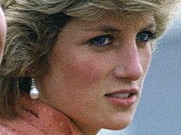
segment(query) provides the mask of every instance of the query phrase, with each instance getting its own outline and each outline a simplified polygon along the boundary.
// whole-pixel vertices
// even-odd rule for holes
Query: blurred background
[[[132,124],[127,128],[121,131],[102,130],[98,135],[154,135],[152,134],[161,135],[181,135],[181,15],[179,15],[174,21],[169,29],[162,39],[159,40],[158,44],[159,44],[157,49],[153,56],[152,63],[148,74],[146,79],[142,96],[141,100],[136,113],[135,118]]]

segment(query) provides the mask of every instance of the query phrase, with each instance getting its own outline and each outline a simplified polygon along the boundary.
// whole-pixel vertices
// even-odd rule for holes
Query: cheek
[[[145,59],[146,62],[145,62],[147,66],[146,67],[146,72],[149,68],[152,57],[152,53],[151,48],[149,52],[148,50],[146,61]]]
[[[145,73],[146,74],[148,69],[149,69],[150,64],[152,57],[152,53],[151,48],[147,48],[149,49],[143,51],[142,53],[141,51],[141,58],[140,56],[141,60],[142,66]]]
[[[97,63],[97,61],[92,58],[88,57],[86,58],[80,57],[76,57],[76,55],[73,56],[75,57],[64,57],[63,61],[59,60],[59,62],[60,62],[56,68],[54,68],[54,77],[53,76],[51,77],[56,78],[53,83],[56,81],[57,86],[53,86],[55,91],[56,91],[54,96],[56,100],[56,106],[63,111],[69,111],[70,108],[74,109],[78,108],[83,111],[87,107],[93,108],[94,104],[92,104],[97,96],[100,95],[100,91],[98,91],[102,78],[104,74],[101,65]],[[57,72],[57,68],[59,71],[61,72]],[[72,103],[74,104],[70,104],[70,102]]]
[[[83,89],[87,89],[87,88],[95,85],[100,79],[102,75],[102,69],[100,65],[96,63],[96,61],[92,59],[83,59],[83,60],[79,58],[80,59],[75,59],[75,57],[72,61],[66,62],[66,64],[62,67],[64,70],[63,69],[64,81],[66,81],[66,83],[71,84],[68,86],[72,86],[76,88]]]

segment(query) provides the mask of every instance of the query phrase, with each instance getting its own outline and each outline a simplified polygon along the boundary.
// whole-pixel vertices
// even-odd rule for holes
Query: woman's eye
[[[149,31],[142,31],[144,32],[139,32],[136,37],[136,41],[141,42],[147,42],[151,40],[155,39],[155,33],[153,33]]]
[[[89,44],[92,46],[102,47],[111,45],[113,42],[113,37],[110,35],[102,35],[104,36],[99,36],[91,39],[89,40]]]

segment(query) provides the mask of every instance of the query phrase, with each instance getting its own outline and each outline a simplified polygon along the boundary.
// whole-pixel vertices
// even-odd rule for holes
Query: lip
[[[124,90],[119,90],[114,92],[105,94],[104,96],[108,102],[117,106],[127,108],[125,107],[130,107],[136,103],[138,99],[138,95],[139,93],[137,89],[122,89]],[[114,95],[125,94],[129,93],[131,94],[127,97],[123,98],[121,98]]]

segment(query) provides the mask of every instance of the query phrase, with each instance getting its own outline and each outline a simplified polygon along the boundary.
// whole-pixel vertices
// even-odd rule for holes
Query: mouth
[[[134,93],[118,93],[114,94],[106,94],[104,95],[108,97],[121,98],[128,98],[134,95]]]
[[[104,95],[107,100],[108,101],[121,107],[129,107],[136,103],[136,102],[138,99],[138,91],[135,89],[131,89],[127,90],[120,90],[112,93],[108,93]]]

